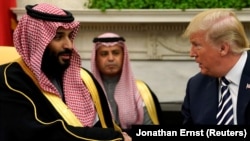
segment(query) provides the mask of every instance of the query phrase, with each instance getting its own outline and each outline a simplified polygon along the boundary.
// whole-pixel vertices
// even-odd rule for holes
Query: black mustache
[[[73,51],[70,49],[64,49],[64,51],[60,52],[59,55],[64,54],[72,54]]]

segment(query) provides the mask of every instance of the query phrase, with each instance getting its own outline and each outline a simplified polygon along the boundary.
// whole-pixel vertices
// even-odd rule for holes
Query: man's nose
[[[72,49],[73,47],[73,43],[71,39],[69,38],[65,38],[63,45],[64,48]]]
[[[191,47],[189,54],[190,57],[196,57],[197,56],[195,52],[193,47]]]
[[[109,53],[108,55],[108,59],[111,60],[113,60],[114,57],[112,53]]]

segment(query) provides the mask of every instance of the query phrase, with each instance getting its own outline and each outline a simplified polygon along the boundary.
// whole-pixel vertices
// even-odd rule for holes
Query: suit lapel
[[[212,122],[208,124],[214,124],[216,121],[216,117],[218,101],[218,79],[214,78],[212,78],[210,82],[207,86],[205,91],[204,98],[205,102],[204,100],[204,107],[201,109],[204,109],[204,117],[205,115],[207,119],[208,117],[210,118],[205,121]],[[213,118],[210,117],[215,117]]]
[[[238,124],[245,124],[245,122],[244,120],[246,116],[245,114],[247,114],[244,112],[248,112],[245,110],[250,108],[247,108],[248,104],[250,100],[250,68],[250,54],[248,51],[248,55],[245,66],[243,70],[241,78],[240,83],[238,94],[237,105],[237,118]]]

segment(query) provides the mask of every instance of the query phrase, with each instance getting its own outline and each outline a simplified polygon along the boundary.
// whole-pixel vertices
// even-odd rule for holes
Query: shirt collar
[[[227,73],[226,78],[233,83],[237,85],[239,85],[240,81],[244,66],[246,62],[247,58],[247,53],[248,52],[244,51],[241,56],[240,58],[230,71]]]

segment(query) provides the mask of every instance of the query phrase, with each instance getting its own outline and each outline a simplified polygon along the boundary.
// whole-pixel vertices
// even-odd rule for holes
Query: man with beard
[[[93,39],[94,47],[92,51],[91,64],[92,73],[96,78],[99,83],[105,91],[106,96],[114,119],[121,127],[125,131],[132,131],[132,125],[162,125],[162,111],[157,97],[154,93],[145,82],[136,79],[133,74],[130,64],[129,54],[125,43],[125,39],[116,33],[106,32]]]
[[[121,131],[119,127],[112,120],[107,101],[103,92],[100,86],[91,74],[85,69],[81,69],[81,59],[75,48],[73,41],[76,36],[79,26],[79,22],[74,21],[74,18],[70,12],[45,3],[34,5],[26,5],[27,13],[20,19],[17,27],[14,33],[14,44],[20,56],[20,58],[9,63],[2,64],[0,67],[0,121],[1,141],[12,141],[16,140],[23,141],[46,140],[60,141],[65,140],[71,141],[86,140],[133,140],[126,133]]]

